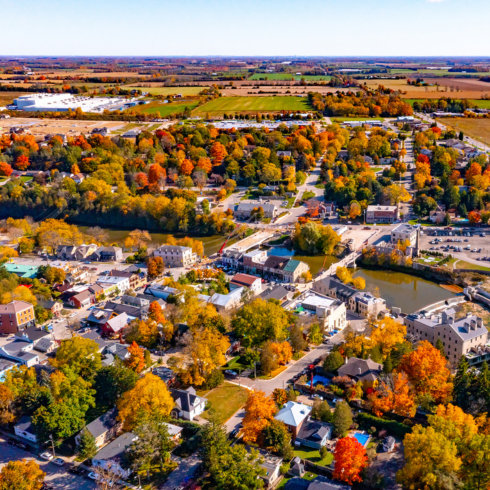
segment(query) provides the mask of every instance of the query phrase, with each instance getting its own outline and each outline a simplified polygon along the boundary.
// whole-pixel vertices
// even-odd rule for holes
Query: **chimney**
[[[361,368],[359,366],[358,370],[358,374],[361,374],[362,372]]]
[[[470,323],[471,325],[471,330],[476,330],[477,324],[476,320],[474,319],[472,319]]]
[[[464,323],[464,327],[467,333],[468,332],[470,331],[470,326],[468,322],[466,322]]]
[[[346,356],[345,361],[345,362],[343,363],[348,364],[348,359]]]

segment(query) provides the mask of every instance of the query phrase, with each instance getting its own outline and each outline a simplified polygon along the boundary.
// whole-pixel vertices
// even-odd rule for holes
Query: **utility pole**
[[[51,434],[48,441],[45,441],[45,443],[51,443],[52,447],[53,458],[55,458],[55,449],[54,444],[53,437]]]

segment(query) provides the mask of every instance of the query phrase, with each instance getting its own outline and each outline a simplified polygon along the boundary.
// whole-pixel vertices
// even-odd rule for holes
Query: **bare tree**
[[[86,234],[92,236],[96,241],[101,242],[107,242],[109,239],[109,235],[105,230],[98,226],[94,226],[96,227],[91,227],[86,230]]]
[[[117,464],[109,460],[105,463],[105,467],[99,466],[93,467],[93,471],[96,475],[97,489],[100,490],[114,490],[116,484],[121,477],[119,468],[115,466]]]

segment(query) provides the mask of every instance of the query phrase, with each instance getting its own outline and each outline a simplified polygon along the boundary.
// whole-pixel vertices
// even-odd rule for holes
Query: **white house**
[[[37,437],[34,431],[33,425],[32,424],[31,417],[23,416],[19,421],[14,427],[15,434],[18,436],[28,440],[29,442],[37,443]]]
[[[92,467],[100,467],[118,474],[123,478],[127,478],[131,474],[132,470],[123,468],[123,455],[137,438],[135,434],[128,432],[123,434],[106,446],[101,449],[92,460]]]
[[[104,288],[105,295],[106,294],[110,293],[118,289],[120,293],[124,293],[126,291],[130,288],[130,282],[128,277],[110,276],[102,276],[97,279],[97,284]]]
[[[191,421],[202,413],[204,412],[207,401],[206,399],[196,395],[196,391],[193,387],[189,387],[187,390],[171,389],[171,394],[175,402],[175,406],[172,410],[172,418],[180,418]]]
[[[262,283],[261,278],[254,276],[246,274],[237,274],[230,280],[230,291],[239,288],[247,288],[255,295],[259,295],[262,291]]]
[[[166,245],[162,245],[153,252],[154,257],[161,257],[166,267],[187,267],[197,262],[198,258],[197,254],[192,251],[192,248],[182,246]]]

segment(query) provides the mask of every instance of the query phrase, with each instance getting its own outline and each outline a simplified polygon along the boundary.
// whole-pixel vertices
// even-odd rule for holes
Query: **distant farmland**
[[[275,80],[290,81],[292,80],[299,81],[303,78],[308,81],[329,81],[333,78],[331,76],[313,75],[299,75],[280,73],[256,73],[247,80]]]
[[[195,112],[202,114],[208,113],[215,115],[226,113],[259,112],[275,112],[284,110],[295,111],[307,111],[312,109],[306,97],[301,97],[281,96],[279,97],[223,97],[215,99],[199,107]]]
[[[122,87],[126,90],[130,90],[135,89],[152,94],[157,95],[168,95],[181,94],[187,96],[197,95],[206,88],[204,86],[196,87],[166,87],[150,86],[146,86],[139,84],[135,84]]]
[[[463,131],[464,134],[488,145],[490,144],[490,119],[474,118],[444,118],[436,120],[447,127],[451,127],[457,131]]]

